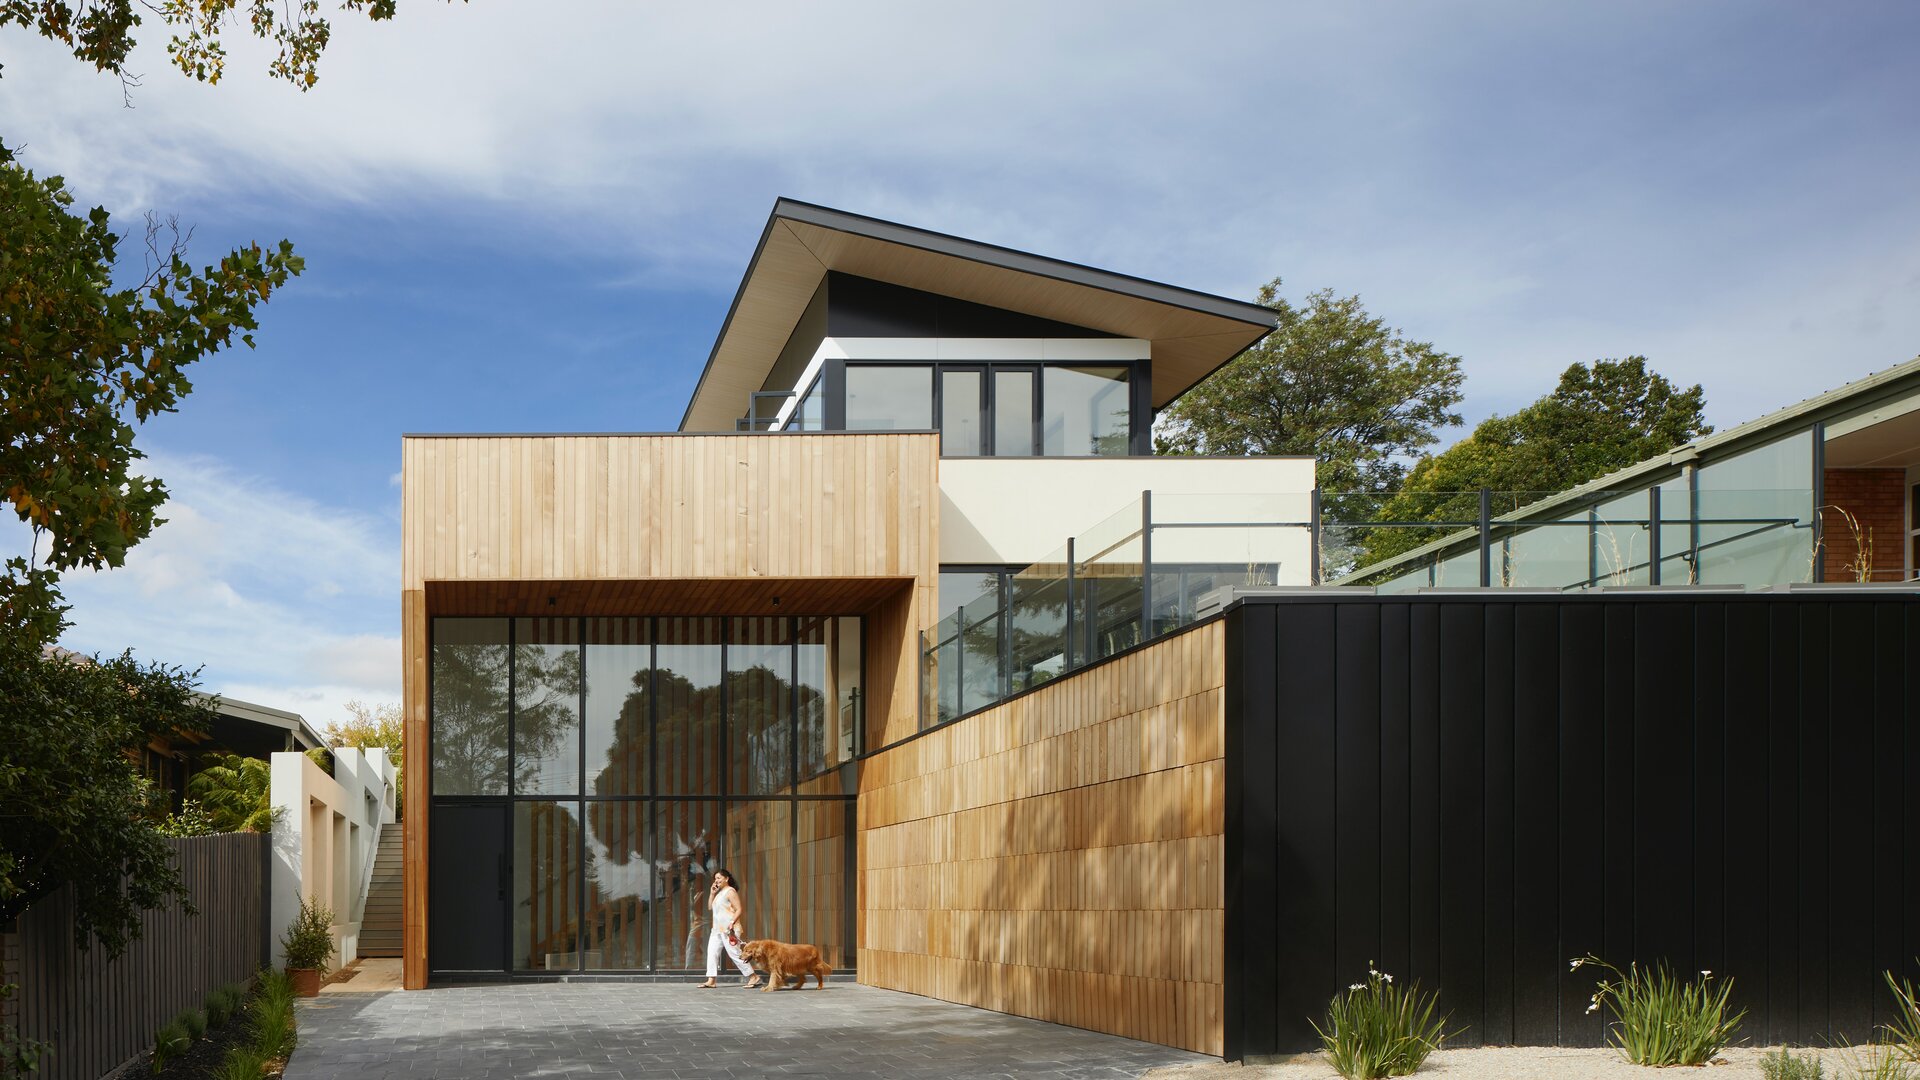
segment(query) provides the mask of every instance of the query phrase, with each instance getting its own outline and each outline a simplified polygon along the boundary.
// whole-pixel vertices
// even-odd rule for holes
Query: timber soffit
[[[728,429],[747,394],[757,390],[827,271],[833,270],[1153,342],[1155,408],[1161,407],[1269,333],[1276,324],[1276,313],[1263,306],[784,198],[776,202],[679,427],[684,431]]]

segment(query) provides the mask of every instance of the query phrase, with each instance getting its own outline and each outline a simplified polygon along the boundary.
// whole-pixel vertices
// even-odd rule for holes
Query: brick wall
[[[1856,541],[1854,531],[1840,509],[1852,515],[1858,524],[1861,542],[1870,547],[1871,581],[1896,581],[1904,578],[1905,548],[1908,540],[1905,469],[1829,469],[1824,473],[1825,505],[1822,509],[1826,582],[1856,581],[1862,543]]]

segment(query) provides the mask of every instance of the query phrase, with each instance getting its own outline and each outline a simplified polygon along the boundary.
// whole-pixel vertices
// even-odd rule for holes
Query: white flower
[[[1571,961],[1569,970],[1572,971],[1577,970],[1584,965],[1585,961],[1584,959],[1575,959]]]
[[[1355,983],[1357,984],[1351,984],[1349,988],[1350,991],[1360,991],[1366,988],[1364,984]]]
[[[1381,976],[1386,983],[1391,984],[1393,981],[1393,975],[1383,973]]]
[[[1600,1007],[1599,1001],[1595,1000],[1586,1011],[1587,1014],[1591,1014],[1598,1011]]]
[[[1710,978],[1713,973],[1709,970],[1702,969],[1700,973],[1703,978]]]

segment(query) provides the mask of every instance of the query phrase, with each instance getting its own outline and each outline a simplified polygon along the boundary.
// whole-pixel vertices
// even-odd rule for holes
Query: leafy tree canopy
[[[373,706],[354,699],[345,704],[349,719],[327,723],[323,733],[332,747],[381,748],[387,750],[395,771],[396,809],[404,809],[404,730],[402,710],[398,704],[390,703]]]
[[[1704,392],[1698,384],[1683,390],[1649,368],[1645,357],[1631,356],[1621,360],[1605,359],[1566,368],[1553,392],[1509,416],[1492,416],[1448,450],[1419,460],[1397,494],[1380,505],[1378,521],[1469,520],[1477,515],[1479,488],[1501,492],[1508,507],[1522,505],[1548,493],[1566,490],[1685,444],[1714,430],[1704,420]],[[1436,539],[1447,529],[1373,529],[1364,540],[1365,564],[1378,561]]]
[[[187,899],[166,847],[149,820],[152,793],[127,751],[181,725],[204,727],[212,722],[211,708],[192,692],[196,673],[136,662],[130,655],[89,661],[42,649],[16,633],[0,633],[0,742],[8,748],[0,767],[0,921],[10,920],[63,884],[72,883],[76,905],[75,940],[82,949],[97,941],[113,957],[139,934],[142,911]]]
[[[1257,301],[1278,313],[1278,326],[1271,335],[1192,389],[1164,412],[1156,449],[1162,454],[1307,455],[1317,457],[1319,486],[1329,492],[1394,491],[1406,472],[1406,458],[1437,441],[1436,429],[1461,422],[1453,407],[1462,399],[1460,358],[1437,350],[1429,343],[1411,341],[1365,310],[1358,296],[1338,298],[1328,288],[1311,294],[1298,307],[1279,294],[1279,278],[1261,288]]]
[[[209,819],[215,832],[269,832],[273,826],[270,785],[271,771],[268,761],[232,754],[209,754],[202,761],[202,768],[188,780],[189,793]]]
[[[134,423],[171,410],[192,388],[184,369],[238,339],[251,347],[256,308],[305,265],[284,240],[272,253],[252,244],[197,272],[186,262],[177,230],[163,248],[161,228],[149,227],[145,276],[131,287],[114,287],[120,243],[103,208],[78,216],[60,177],[39,178],[17,163],[0,164],[0,373],[0,492],[47,546],[40,568],[18,558],[8,562],[0,602],[13,625],[47,643],[58,630],[52,573],[77,567],[121,566],[127,551],[161,522],[155,512],[167,495],[161,481],[135,472]]]
[[[0,0],[0,29],[12,24],[29,28],[69,49],[76,58],[129,79],[125,66],[143,22],[141,9],[156,16],[172,33],[167,49],[171,60],[186,76],[216,84],[224,73],[226,54],[221,35],[229,25],[243,25],[255,37],[273,44],[279,50],[268,71],[305,91],[317,81],[317,64],[330,39],[331,23],[321,14],[320,0],[164,0],[136,5],[132,0]],[[375,21],[392,19],[398,0],[339,0],[339,11],[363,14]]]

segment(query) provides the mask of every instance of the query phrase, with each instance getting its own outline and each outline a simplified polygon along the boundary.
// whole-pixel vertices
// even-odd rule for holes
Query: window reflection
[[[1131,431],[1131,406],[1126,367],[1049,366],[1043,368],[1043,453],[1049,456],[1118,456],[1128,454]]]
[[[848,364],[845,375],[846,397],[845,420],[847,430],[900,431],[929,430],[934,427],[932,413],[932,367]]]
[[[579,793],[579,697],[581,685],[580,656],[577,641],[578,620],[570,618],[515,619],[514,715],[513,734],[516,794],[570,795]]]
[[[650,620],[643,618],[604,618],[586,620],[585,672],[586,676],[585,752],[589,776],[589,795],[630,795],[649,791],[650,734],[648,723],[652,647],[648,644]]]
[[[508,791],[509,646],[507,619],[435,619],[433,633],[432,690],[433,736],[431,743],[432,790],[435,795],[505,795]]]

